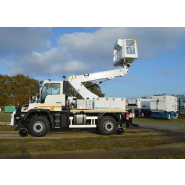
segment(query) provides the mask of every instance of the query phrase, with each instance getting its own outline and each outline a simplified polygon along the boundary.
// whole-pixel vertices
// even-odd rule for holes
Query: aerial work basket
[[[133,61],[134,62],[138,57],[138,54],[136,40],[134,39],[118,39],[115,44],[114,47],[114,51],[113,62],[114,66],[120,66],[127,65],[129,67]]]

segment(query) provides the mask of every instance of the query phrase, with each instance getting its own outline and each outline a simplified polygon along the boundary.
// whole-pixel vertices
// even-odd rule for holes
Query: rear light
[[[25,111],[28,109],[28,108],[27,107],[22,110]]]
[[[129,117],[129,113],[126,113],[126,117]]]
[[[126,113],[126,119],[128,122],[129,118],[129,113]]]

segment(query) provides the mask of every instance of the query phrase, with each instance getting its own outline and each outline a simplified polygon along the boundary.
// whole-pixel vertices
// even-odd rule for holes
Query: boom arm
[[[104,79],[111,80],[115,77],[121,77],[127,74],[128,72],[128,68],[127,66],[123,66],[125,67],[119,69],[107,71],[94,73],[87,74],[75,76],[70,76],[68,80],[70,83],[76,90],[84,99],[92,99],[98,97],[98,96],[94,94],[85,87],[82,83],[83,82],[98,80]]]
[[[98,96],[89,91],[82,83],[83,82],[98,80],[105,79],[110,80],[114,78],[115,77],[121,77],[127,74],[128,72],[128,68],[131,64],[133,62],[138,58],[137,46],[136,41],[135,39],[118,39],[114,45],[114,49],[113,54],[114,52],[113,60],[113,64],[116,68],[118,66],[122,66],[124,67],[119,69],[107,71],[94,73],[81,75],[75,76],[70,76],[68,80],[70,83],[76,90],[84,99],[88,99],[86,98],[92,99]]]

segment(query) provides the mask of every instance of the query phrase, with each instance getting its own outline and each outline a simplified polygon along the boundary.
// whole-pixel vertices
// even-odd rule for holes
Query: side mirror
[[[29,101],[29,103],[33,103],[35,101],[36,97],[37,96],[30,96]]]

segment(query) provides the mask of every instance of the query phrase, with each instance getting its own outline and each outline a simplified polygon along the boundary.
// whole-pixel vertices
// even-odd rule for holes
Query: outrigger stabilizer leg
[[[130,125],[134,127],[140,127],[140,125],[138,124],[134,124],[132,121],[132,119],[129,119],[129,121],[127,121],[126,126],[128,129],[130,126]]]

